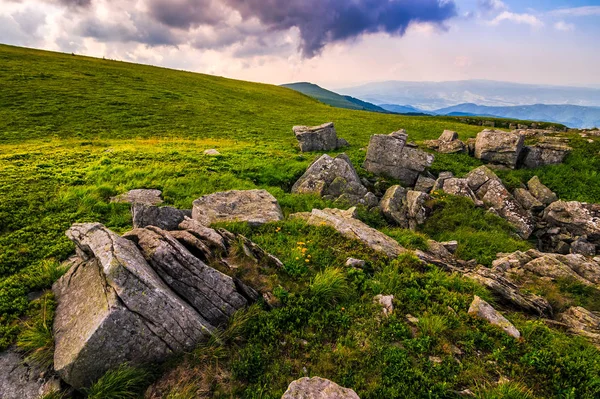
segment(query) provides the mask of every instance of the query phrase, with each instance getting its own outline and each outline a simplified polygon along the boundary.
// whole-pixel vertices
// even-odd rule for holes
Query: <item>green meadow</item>
[[[462,139],[475,137],[482,127],[463,124],[452,118],[414,117],[333,108],[289,89],[167,69],[0,45],[0,350],[15,344],[39,362],[52,362],[52,284],[64,271],[59,264],[75,251],[64,233],[74,222],[101,222],[120,234],[132,228],[129,205],[109,203],[111,197],[134,188],[162,189],[166,205],[189,209],[194,199],[212,192],[234,189],[265,188],[279,200],[285,214],[338,205],[310,195],[291,195],[290,188],[320,153],[302,154],[297,147],[291,126],[334,122],[339,135],[352,144],[345,150],[362,176],[370,177],[361,167],[370,136],[405,129],[414,142],[437,138],[444,129],[456,130]],[[248,237],[284,261],[285,269],[273,271],[268,281],[281,306],[269,311],[260,303],[236,316],[221,336],[200,345],[197,350],[150,371],[122,368],[106,376],[88,393],[89,397],[128,397],[110,393],[111,387],[130,380],[134,395],[153,383],[158,397],[179,398],[210,397],[279,398],[293,379],[314,374],[355,389],[361,398],[452,398],[467,387],[482,398],[600,398],[600,352],[582,339],[572,337],[500,304],[483,288],[468,280],[417,264],[410,256],[388,262],[360,244],[349,242],[330,229],[288,220],[256,228],[235,224],[225,226]],[[459,241],[458,257],[490,265],[496,253],[531,248],[536,243],[521,241],[506,222],[459,198],[439,196],[434,214],[418,233],[389,226],[379,213],[358,209],[362,220],[388,234],[408,248],[425,248],[428,239]],[[499,172],[506,185],[514,189],[536,175],[563,199],[600,203],[600,140],[591,143],[575,134],[568,134],[575,149],[564,164],[537,169]],[[466,315],[474,293],[501,309],[524,335],[518,342],[492,327]],[[545,288],[562,307],[575,304],[600,311],[600,292],[566,281],[556,287]],[[437,155],[431,172],[452,171],[460,177],[482,163],[465,155]],[[383,320],[371,297],[379,293],[396,295],[394,316]],[[344,262],[349,255],[368,260],[365,270],[345,269]],[[222,155],[209,158],[202,151],[216,148]],[[420,320],[415,326],[405,321],[408,312]],[[498,385],[500,376],[511,382]]]

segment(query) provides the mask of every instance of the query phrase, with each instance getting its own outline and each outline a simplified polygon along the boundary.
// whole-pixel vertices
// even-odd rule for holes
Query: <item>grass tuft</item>
[[[318,273],[314,278],[310,286],[310,293],[315,297],[325,303],[336,303],[341,300],[348,298],[350,289],[345,276],[341,269],[333,268],[328,268],[322,272]]]
[[[147,385],[150,379],[150,373],[143,369],[132,367],[125,363],[117,368],[106,373],[95,383],[87,390],[87,399],[134,399],[138,398]]]

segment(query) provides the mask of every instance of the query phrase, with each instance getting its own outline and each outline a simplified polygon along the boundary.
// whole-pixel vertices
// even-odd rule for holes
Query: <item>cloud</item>
[[[508,9],[507,5],[502,1],[500,0],[478,0],[477,4],[478,4],[479,9],[486,13],[490,13],[503,11]]]
[[[568,32],[566,31],[572,31],[575,29],[575,25],[573,24],[567,23],[564,21],[559,21],[554,24],[554,27],[556,30]]]
[[[245,19],[256,18],[270,30],[281,31],[297,28],[300,34],[300,49],[304,57],[311,58],[319,54],[326,44],[356,38],[364,34],[381,32],[401,37],[412,22],[427,22],[439,24],[457,15],[457,9],[454,1],[444,0],[412,0],[408,1],[386,0],[290,0],[283,2],[276,0],[225,0],[225,3],[238,12]]]
[[[544,26],[544,23],[540,19],[533,15],[525,13],[523,14],[514,13],[509,11],[504,11],[489,22],[492,25],[497,25],[504,21],[510,21],[516,23],[523,24],[527,24],[534,28],[538,28]]]
[[[590,16],[600,16],[600,6],[584,6],[582,7],[568,8],[553,10],[549,14],[557,16],[581,17]]]

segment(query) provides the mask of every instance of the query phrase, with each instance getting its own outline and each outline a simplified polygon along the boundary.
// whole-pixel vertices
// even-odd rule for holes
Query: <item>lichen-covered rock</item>
[[[559,164],[563,162],[565,158],[572,150],[561,138],[553,137],[544,137],[540,142],[534,145],[524,147],[522,157],[522,166],[528,168],[535,168],[547,165]]]
[[[503,316],[490,305],[479,297],[475,295],[473,302],[472,302],[468,311],[469,314],[483,319],[500,328],[509,335],[515,338],[520,338],[521,334],[514,326],[514,325]]]
[[[542,211],[545,207],[543,203],[536,198],[527,190],[523,188],[517,188],[514,192],[514,196],[517,201],[521,204],[524,209],[533,211],[534,212],[538,212]]]
[[[549,188],[542,184],[538,176],[534,176],[533,178],[528,181],[527,185],[530,193],[538,200],[543,204],[547,206],[554,202],[558,200],[557,195],[549,189]]]
[[[432,209],[428,203],[431,198],[428,194],[418,191],[411,191],[413,190],[407,192],[406,197],[407,214],[409,223],[409,228],[415,230],[421,225],[424,224],[431,213]]]
[[[359,399],[359,396],[351,389],[341,387],[333,382],[329,380],[318,377],[308,378],[306,377],[292,382],[282,397],[282,399]]]
[[[312,225],[319,226],[325,225],[333,228],[347,238],[358,240],[362,242],[369,247],[390,257],[395,258],[401,254],[406,252],[406,249],[399,245],[397,241],[355,218],[355,209],[352,208],[346,211],[335,209],[326,209],[322,210],[316,209],[312,210],[308,223]]]
[[[250,288],[239,291],[233,279],[207,265],[187,250],[179,241],[166,231],[153,226],[142,229],[135,229],[123,236],[136,243],[141,249],[146,260],[169,287],[189,304],[206,320],[213,326],[223,326],[236,311],[245,307],[251,301],[242,294]],[[255,294],[254,298],[259,295]]]
[[[364,260],[353,258],[352,259],[351,257],[346,260],[345,264],[347,267],[358,268],[356,269],[361,269],[365,267],[366,263]]]
[[[582,237],[578,239],[571,243],[570,250],[571,254],[577,254],[586,256],[591,257],[595,256],[597,252],[595,244],[589,242]]]
[[[426,170],[433,163],[434,157],[433,155],[406,144],[407,137],[406,132],[402,130],[388,135],[375,135],[371,137],[363,167],[367,170],[377,175],[381,175],[400,180],[404,184],[408,186],[414,186],[420,173]]]
[[[442,190],[448,194],[464,197],[471,199],[476,205],[481,205],[482,203],[471,189],[468,183],[467,179],[454,178],[450,178],[443,181]]]
[[[210,335],[214,327],[168,287],[146,261],[135,243],[119,236],[97,223],[73,225],[66,234],[75,244],[80,255],[84,261],[74,266],[52,287],[58,302],[54,324],[55,346],[54,365],[57,372],[65,381],[76,388],[86,387],[110,369],[124,363],[141,364],[162,361],[172,354],[192,349],[199,340]]]
[[[339,199],[341,197],[352,205],[372,203],[374,202],[367,197],[368,191],[361,181],[349,158],[344,154],[338,155],[335,159],[325,154],[313,163],[292,187],[292,193],[303,194],[315,194],[328,199]]]
[[[588,204],[575,201],[568,202],[560,201],[556,201],[549,205],[544,211],[543,220],[552,226],[556,226],[576,236],[586,235],[588,239],[594,241],[600,239],[600,204]]]
[[[143,204],[148,205],[158,205],[163,202],[162,197],[162,191],[155,189],[135,189],[128,192],[115,197],[111,198],[111,202],[118,203]]]
[[[26,364],[21,356],[12,348],[0,353],[0,399],[37,399],[50,392],[54,382],[57,382],[40,368],[33,365]]]
[[[467,145],[463,141],[459,140],[447,142],[440,142],[437,151],[444,154],[449,154],[464,153],[468,151]]]
[[[189,210],[182,210],[171,207],[160,207],[136,203],[132,205],[133,228],[143,228],[149,226],[155,226],[167,230],[172,230],[177,229],[179,224],[187,217],[191,217],[193,213]]]
[[[388,316],[392,314],[394,309],[393,302],[394,296],[392,295],[383,295],[379,294],[374,297],[374,302],[382,306],[383,308],[383,314],[384,316]]]
[[[490,163],[503,165],[512,168],[516,168],[519,157],[523,148],[524,136],[514,132],[506,132],[498,130],[484,130],[477,135],[475,146],[475,157],[482,160]]]
[[[457,140],[458,140],[458,133],[454,131],[446,130],[444,130],[444,131],[438,140],[442,142],[451,142]]]
[[[415,191],[419,191],[427,193],[431,192],[437,180],[420,174],[415,185],[414,189]]]
[[[567,325],[570,333],[582,336],[586,338],[599,348],[600,348],[600,315],[597,313],[591,312],[584,308],[580,307],[572,307],[557,317],[559,320]]]
[[[348,145],[347,141],[342,139],[338,139],[334,124],[330,122],[322,125],[313,127],[303,126],[294,126],[293,131],[299,143],[300,148],[302,152],[321,151],[331,151]]]
[[[283,219],[283,214],[276,198],[265,190],[248,190],[244,191],[234,190],[233,191],[221,192],[204,196],[198,199],[193,202],[192,218],[207,226],[213,223],[220,222],[247,222],[252,225],[261,225],[266,223],[279,221]]]
[[[406,197],[408,192],[402,186],[397,185],[389,188],[381,200],[379,205],[385,217],[402,228],[408,228],[409,224],[407,202]]]

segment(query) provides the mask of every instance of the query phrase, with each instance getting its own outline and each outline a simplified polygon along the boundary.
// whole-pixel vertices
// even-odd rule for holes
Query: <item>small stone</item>
[[[458,241],[454,240],[452,241],[442,242],[441,245],[442,245],[451,253],[455,253],[458,248]]]
[[[364,260],[363,260],[352,258],[351,257],[347,259],[345,265],[348,267],[356,268],[361,269],[365,267],[366,263]]]
[[[412,314],[407,314],[406,317],[407,321],[413,325],[418,325],[419,321],[419,319],[418,318],[411,315]]]
[[[217,156],[221,155],[221,153],[215,149],[209,149],[204,151],[204,155],[211,156]]]
[[[433,356],[429,356],[429,361],[435,364],[440,364],[444,361],[439,357]]]
[[[394,309],[393,302],[394,296],[392,295],[381,295],[381,294],[374,297],[374,302],[379,304],[384,307],[383,308],[383,312],[384,316],[388,316],[392,313]]]
[[[318,377],[309,378],[305,377],[300,379],[296,380],[291,383],[281,399],[359,399],[359,397],[352,389],[344,388],[329,380]]]
[[[453,131],[448,130],[444,130],[444,131],[440,137],[439,136],[439,141],[446,142],[451,142],[457,140],[458,140],[458,133]]]

